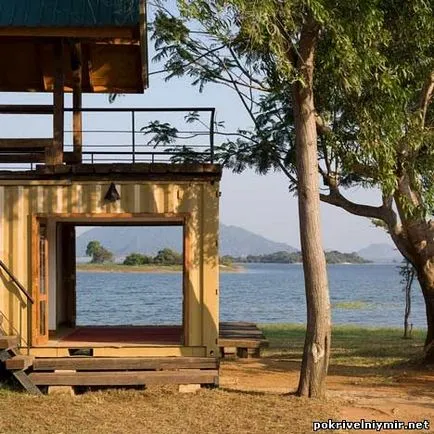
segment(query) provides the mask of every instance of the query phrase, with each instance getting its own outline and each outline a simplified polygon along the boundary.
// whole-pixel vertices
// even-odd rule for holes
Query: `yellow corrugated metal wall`
[[[218,194],[219,182],[120,182],[115,185],[122,199],[114,203],[105,203],[104,198],[111,182],[67,182],[57,181],[8,182],[3,181],[0,185],[0,257],[25,287],[32,291],[31,264],[31,216],[35,214],[62,214],[149,213],[189,213],[186,230],[189,236],[188,256],[191,263],[187,286],[188,317],[186,321],[188,325],[188,346],[205,346],[215,354],[217,350],[218,316]],[[27,322],[26,301],[2,271],[0,275],[0,310],[6,318],[3,322],[3,327],[10,333],[15,331],[8,328],[7,321],[26,339]]]

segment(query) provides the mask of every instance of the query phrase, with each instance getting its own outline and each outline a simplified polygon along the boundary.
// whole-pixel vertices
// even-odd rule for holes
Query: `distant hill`
[[[137,252],[154,255],[161,249],[166,247],[181,252],[182,248],[182,231],[180,227],[130,227],[95,227],[77,237],[77,256],[84,256],[88,241],[98,240],[117,257],[121,257],[133,252]],[[241,256],[267,254],[279,251],[295,252],[295,248],[287,244],[272,241],[264,237],[239,227],[220,224],[220,255]]]
[[[401,262],[403,258],[399,251],[393,246],[388,244],[382,243],[384,244],[372,244],[362,249],[357,252],[359,256],[365,259],[373,262],[390,263],[395,261],[397,262]]]

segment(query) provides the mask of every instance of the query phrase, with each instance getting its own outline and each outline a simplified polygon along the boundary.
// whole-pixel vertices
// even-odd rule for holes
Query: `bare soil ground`
[[[327,399],[335,404],[334,413],[338,412],[338,416],[334,420],[358,421],[362,419],[382,421],[430,421],[431,429],[418,432],[434,432],[434,370],[423,368],[398,369],[387,378],[377,375],[375,371],[369,371],[349,374],[348,369],[332,366],[331,373],[328,378],[328,390]],[[241,360],[230,362],[225,362],[222,367],[221,386],[229,390],[246,391],[256,391],[267,394],[273,393],[282,395],[296,391],[299,375],[299,362],[273,358],[264,358],[256,360]],[[384,430],[383,433],[410,432],[402,430],[398,431]],[[332,417],[331,412],[324,420]],[[362,431],[369,434],[376,431]],[[315,420],[312,414],[311,421]],[[343,430],[339,432],[348,432]]]

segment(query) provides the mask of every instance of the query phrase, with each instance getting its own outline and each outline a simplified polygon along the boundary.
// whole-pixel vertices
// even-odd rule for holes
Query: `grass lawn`
[[[421,330],[413,330],[412,339],[402,339],[403,331],[397,328],[386,328],[364,327],[345,325],[334,325],[332,333],[332,365],[347,365],[373,367],[397,366],[404,363],[409,364],[416,363],[421,357],[425,332]],[[296,359],[301,359],[304,342],[305,329],[304,325],[286,324],[262,324],[260,326],[270,343],[270,347],[263,353],[267,356],[290,356]]]

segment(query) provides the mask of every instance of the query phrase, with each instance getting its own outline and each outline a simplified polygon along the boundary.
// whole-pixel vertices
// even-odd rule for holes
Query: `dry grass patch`
[[[312,420],[325,420],[338,414],[337,404],[330,401],[309,400],[288,396],[273,394],[245,393],[203,389],[197,394],[180,394],[169,388],[157,388],[146,391],[135,391],[115,390],[100,392],[92,392],[74,397],[62,396],[35,397],[15,392],[0,391],[0,433],[7,433],[178,433],[182,432],[195,433],[306,433],[311,432]]]

